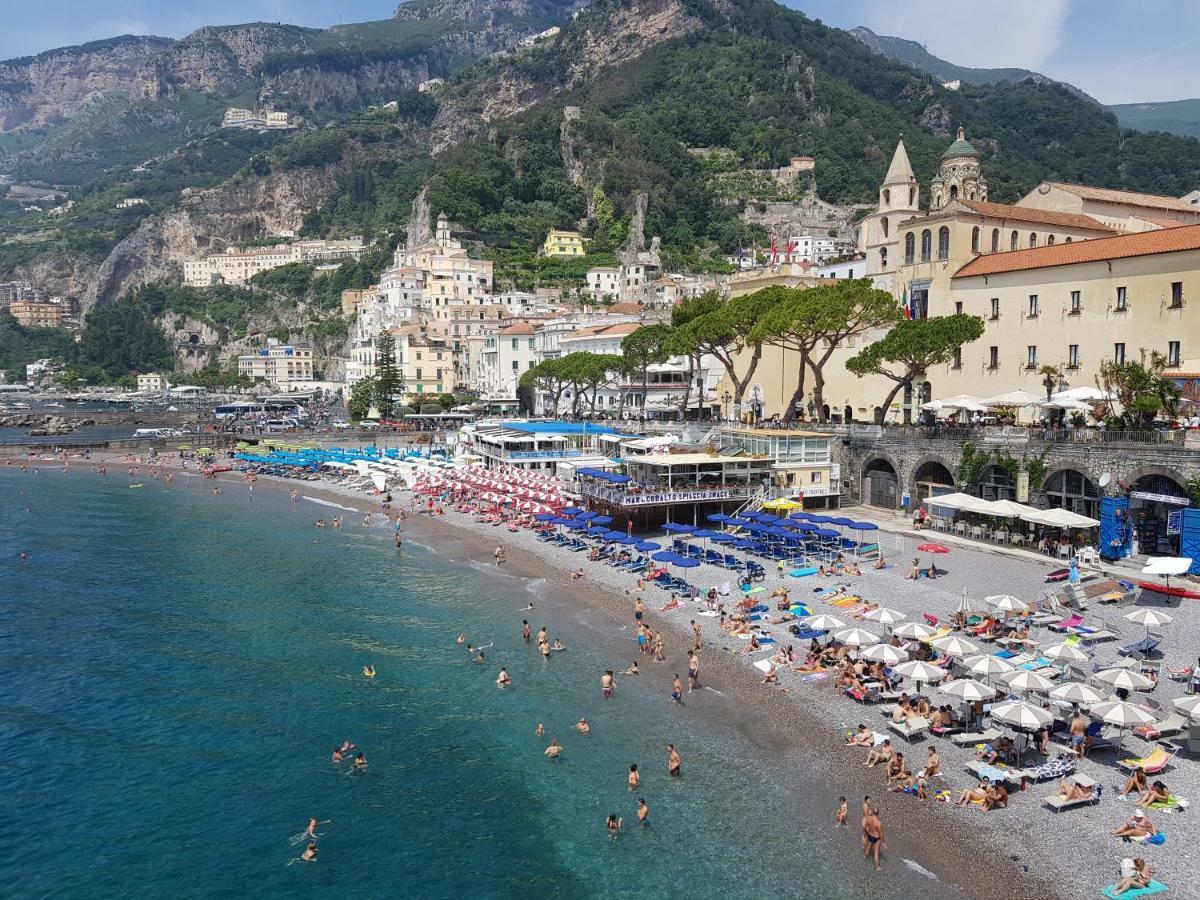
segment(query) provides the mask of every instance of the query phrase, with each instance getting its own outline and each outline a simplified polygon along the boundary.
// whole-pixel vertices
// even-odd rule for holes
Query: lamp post
[[[729,421],[730,405],[733,396],[728,389],[722,394],[722,399],[724,404],[725,416],[726,421]]]
[[[760,421],[763,407],[761,396],[761,390],[759,386],[755,385],[752,390],[751,404],[752,412],[752,421],[756,424]]]

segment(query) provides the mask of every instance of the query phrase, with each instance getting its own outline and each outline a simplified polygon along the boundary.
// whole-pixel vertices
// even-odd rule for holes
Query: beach
[[[751,661],[764,657],[741,655],[742,643],[720,632],[712,619],[694,616],[701,603],[670,613],[658,613],[668,594],[649,587],[645,600],[649,624],[666,635],[667,663],[654,663],[643,657],[640,690],[667,701],[670,672],[683,670],[682,652],[690,645],[690,620],[701,622],[706,646],[701,653],[703,690],[687,694],[685,708],[668,712],[712,733],[731,733],[769,760],[767,777],[778,793],[768,802],[795,802],[816,820],[813,830],[822,833],[840,794],[850,799],[852,833],[821,848],[841,866],[867,868],[857,853],[857,804],[864,793],[876,798],[889,831],[883,882],[894,888],[926,871],[967,896],[1095,896],[1103,885],[1115,882],[1116,858],[1134,854],[1129,846],[1107,835],[1133,808],[1108,797],[1101,804],[1054,815],[1038,801],[1055,786],[1047,783],[1015,795],[1008,809],[987,814],[885,792],[881,769],[862,769],[862,751],[844,748],[844,731],[862,721],[878,731],[888,731],[880,707],[860,706],[832,689],[829,682],[802,683],[793,673],[781,671],[783,690],[761,684]],[[405,542],[423,545],[458,566],[471,566],[496,579],[490,551],[499,543],[507,552],[502,577],[531,584],[561,625],[606,653],[609,668],[619,671],[638,655],[632,636],[632,599],[625,593],[637,579],[536,540],[529,530],[511,533],[448,510],[444,516],[408,516],[402,525]],[[1012,593],[1033,598],[1041,593],[1044,570],[1026,560],[958,548],[938,562],[948,573],[934,582],[906,582],[903,565],[851,579],[855,590],[919,620],[922,611],[948,616],[965,587],[977,599],[984,593]],[[1139,849],[1175,892],[1188,897],[1187,876],[1194,865],[1189,815],[1155,815],[1169,839],[1164,847]],[[298,515],[331,517],[336,510],[316,502],[336,503],[354,510],[378,511],[378,499],[333,485],[258,479],[256,491],[296,488],[305,498]],[[947,788],[955,792],[975,781],[962,767],[975,753],[938,740]],[[1176,654],[1195,645],[1186,629],[1197,627],[1192,617],[1179,615],[1169,633],[1177,651],[1168,650],[1168,662],[1183,664]],[[1119,778],[1110,754],[1104,761],[1086,761],[1081,766],[1109,788]],[[687,572],[692,584],[717,586],[733,579],[728,571],[704,567]],[[1185,797],[1193,760],[1164,776]],[[249,486],[228,474],[221,480],[230,495],[248,493]],[[813,579],[786,579],[795,599],[816,584]],[[192,487],[195,502],[209,502],[208,482]],[[108,478],[125,478],[122,462],[110,460]],[[1073,878],[1063,879],[1063,859],[1078,860]],[[924,756],[923,740],[903,749],[916,760]],[[767,798],[742,807],[749,823]],[[582,567],[585,578],[571,581],[568,571]],[[769,592],[779,581],[772,570],[765,583]],[[362,515],[345,512],[347,529]],[[396,492],[400,508],[407,508],[405,493]],[[1128,738],[1128,750],[1141,749],[1142,743]],[[88,463],[72,462],[85,476]],[[748,839],[761,839],[749,824]]]

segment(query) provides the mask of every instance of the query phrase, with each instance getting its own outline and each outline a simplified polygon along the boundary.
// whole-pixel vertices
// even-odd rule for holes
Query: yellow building
[[[64,308],[62,304],[49,302],[42,302],[31,300],[14,300],[8,309],[15,320],[22,326],[28,328],[49,328],[61,326],[64,315]]]
[[[579,232],[560,230],[550,230],[543,244],[542,251],[545,256],[569,257],[585,255],[584,240]]]
[[[397,369],[400,375],[401,389],[412,406],[419,406],[425,396],[429,394],[431,403],[442,393],[453,393],[456,387],[455,368],[455,351],[443,336],[429,333],[420,325],[407,325],[390,329],[390,333],[395,337]]]

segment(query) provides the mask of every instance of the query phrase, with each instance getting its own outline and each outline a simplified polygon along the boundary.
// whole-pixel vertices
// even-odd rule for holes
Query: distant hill
[[[944,82],[960,80],[973,84],[996,84],[1002,82],[1019,82],[1030,80],[1040,84],[1059,84],[1078,97],[1101,106],[1097,100],[1071,84],[1053,79],[1040,73],[1021,68],[974,68],[957,65],[932,55],[918,42],[893,36],[879,35],[863,26],[848,30],[850,34],[877,53],[932,75]]]
[[[1108,107],[1117,117],[1122,126],[1142,131],[1161,131],[1200,138],[1200,99],[1188,99],[1186,100],[1112,105]]]

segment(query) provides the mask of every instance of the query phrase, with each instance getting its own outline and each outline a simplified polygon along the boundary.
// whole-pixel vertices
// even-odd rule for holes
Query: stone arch
[[[1086,467],[1067,463],[1048,468],[1038,489],[1051,508],[1062,507],[1074,512],[1094,518],[1099,518],[1099,499],[1103,492],[1097,480]],[[1082,481],[1072,478],[1072,474],[1080,477]]]
[[[1016,481],[1012,479],[1008,470],[996,463],[992,463],[983,468],[975,484],[970,486],[970,492],[987,500],[1016,499]]]
[[[1186,493],[1187,478],[1177,470],[1167,467],[1156,465],[1146,465],[1134,470],[1128,477],[1121,480],[1131,489],[1136,489],[1136,485],[1139,480],[1151,476],[1163,477],[1174,481]]]
[[[901,500],[900,483],[900,473],[903,467],[887,453],[873,453],[863,464],[861,471],[861,479],[860,502],[865,505],[888,509],[898,509]]]
[[[914,508],[926,497],[932,495],[932,485],[943,485],[954,489],[956,482],[955,467],[941,456],[934,454],[928,454],[915,461],[909,483],[909,488]]]

